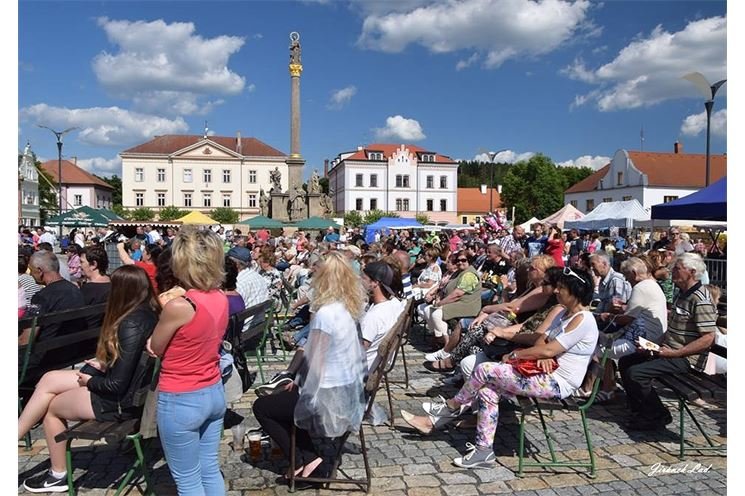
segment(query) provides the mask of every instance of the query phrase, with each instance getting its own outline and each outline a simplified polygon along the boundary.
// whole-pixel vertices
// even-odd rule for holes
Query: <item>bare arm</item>
[[[438,302],[438,306],[442,306],[449,303],[457,302],[465,295],[465,291],[457,288],[444,298]]]
[[[677,350],[674,350],[666,346],[663,346],[660,351],[660,357],[667,358],[681,358],[702,353],[710,349],[715,342],[715,332],[709,332],[681,348]]]
[[[539,359],[553,358],[565,352],[567,350],[555,339],[547,343],[545,339],[537,341],[535,345],[527,349],[517,350],[513,352],[516,357],[520,359]],[[568,324],[564,332],[569,333],[575,330],[583,320],[584,316],[580,315],[576,315]],[[507,361],[507,356],[504,356],[503,361]]]
[[[157,324],[149,341],[149,348],[155,355],[162,356],[170,341],[178,329],[187,323],[194,317],[195,311],[189,303],[184,298],[177,298],[172,300],[164,307]]]
[[[135,262],[129,255],[124,247],[124,243],[123,242],[119,242],[118,244],[117,242],[117,249],[121,260],[123,264],[130,265],[134,264]]]

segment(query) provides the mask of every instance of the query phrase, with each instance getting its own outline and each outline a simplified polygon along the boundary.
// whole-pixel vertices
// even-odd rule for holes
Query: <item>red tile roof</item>
[[[487,188],[486,194],[482,194],[480,188],[457,188],[458,213],[477,213],[484,214],[489,212],[490,203],[489,198],[489,189]],[[492,191],[492,201],[494,209],[501,208],[501,199],[496,187]]]
[[[164,135],[162,136],[157,136],[152,140],[126,150],[120,153],[126,154],[130,153],[145,154],[162,154],[167,155],[188,147],[195,144],[204,139],[204,137],[199,135]],[[249,137],[241,137],[241,144],[242,149],[240,153],[246,156],[286,156],[286,154],[255,138]],[[237,137],[209,136],[207,139],[237,153]]]
[[[369,144],[361,150],[358,150],[344,160],[368,160],[367,157],[369,152],[382,152],[385,159],[389,158],[398,150],[399,150],[402,144]],[[403,144],[405,148],[409,150],[413,154],[417,155],[419,160],[422,153],[435,155],[435,163],[452,164],[457,163],[451,158],[423,148],[415,145],[407,144]]]
[[[635,167],[648,176],[648,186],[687,188],[701,188],[705,186],[705,154],[647,152],[629,151],[628,154]],[[596,189],[600,180],[607,173],[610,163],[568,189],[564,193],[576,193],[592,191]],[[710,155],[710,184],[726,175],[727,159],[726,155]]]
[[[62,184],[91,185],[105,189],[114,190],[114,188],[103,180],[96,177],[92,174],[79,167],[73,163],[66,160],[62,160]],[[54,182],[57,182],[58,174],[58,160],[49,160],[41,164],[45,173],[49,175]]]

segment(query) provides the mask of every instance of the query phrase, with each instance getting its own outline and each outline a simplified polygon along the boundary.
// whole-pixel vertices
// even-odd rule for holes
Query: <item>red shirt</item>
[[[554,260],[557,267],[564,268],[563,252],[564,242],[560,239],[552,239],[547,241],[547,244],[544,253],[551,256]]]
[[[179,393],[195,391],[215,384],[222,379],[219,367],[219,348],[226,330],[228,321],[228,298],[222,291],[216,290],[207,292],[191,289],[184,295],[196,305],[196,311],[191,321],[178,329],[167,346],[162,359],[160,376],[158,385],[161,391],[172,393]]]
[[[262,229],[258,231],[256,237],[260,240],[264,242],[268,241],[270,235],[269,231],[265,229]]]
[[[154,264],[141,261],[135,261],[133,265],[140,267],[145,270],[152,284],[157,296],[158,292],[158,288],[156,280],[157,268]]]

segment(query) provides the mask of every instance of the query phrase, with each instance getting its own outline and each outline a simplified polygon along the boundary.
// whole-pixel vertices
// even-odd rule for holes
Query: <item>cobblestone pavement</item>
[[[449,397],[455,394],[456,388],[441,386],[440,375],[426,372],[421,365],[424,351],[422,340],[414,338],[406,349],[411,380],[409,389],[393,384],[392,389],[396,421],[394,430],[385,425],[364,427],[373,477],[372,494],[420,496],[438,495],[459,496],[510,493],[521,495],[578,495],[604,493],[621,495],[674,494],[726,494],[726,457],[691,454],[682,463],[672,454],[677,446],[677,403],[669,402],[675,420],[665,431],[648,433],[627,432],[619,425],[624,416],[625,402],[622,397],[589,409],[589,423],[597,459],[597,477],[591,479],[581,471],[570,469],[551,471],[531,469],[521,478],[516,477],[518,420],[513,409],[503,406],[495,441],[498,464],[492,469],[467,470],[453,466],[452,459],[465,453],[465,442],[473,441],[474,429],[451,429],[423,437],[411,431],[400,418],[400,408],[419,413],[421,400],[440,394]],[[254,464],[242,453],[231,450],[231,432],[227,428],[219,450],[229,495],[285,495],[289,488],[278,479],[287,467],[286,462],[270,460],[269,446],[264,447],[263,460]],[[118,454],[115,448],[101,442],[74,444],[73,462],[78,493],[82,495],[107,495],[131,462],[133,454]],[[574,459],[587,458],[578,412],[555,411],[549,422],[558,444],[559,456]],[[18,482],[20,493],[22,480],[48,468],[48,457],[40,428],[33,432],[34,442],[31,451],[18,448]],[[155,493],[159,495],[176,495],[175,487],[164,461],[158,442],[154,439],[147,451]],[[692,408],[708,431],[719,435],[714,438],[726,442],[726,404],[713,409]],[[534,447],[545,460],[548,453],[537,416],[528,419],[528,447]],[[251,405],[255,397],[251,389],[233,409],[244,418],[248,429],[259,426],[251,413]],[[352,476],[364,476],[362,456],[345,453],[342,467]],[[320,495],[362,494],[348,485],[335,485],[329,490],[310,491]],[[267,365],[268,376],[284,367],[283,362],[275,361]],[[392,377],[398,380],[404,376],[400,356]],[[385,392],[381,389],[376,402],[385,407]],[[351,436],[350,444],[360,446],[357,437]],[[133,487],[129,494],[140,494],[140,487]],[[692,436],[692,441],[704,442],[701,436]]]

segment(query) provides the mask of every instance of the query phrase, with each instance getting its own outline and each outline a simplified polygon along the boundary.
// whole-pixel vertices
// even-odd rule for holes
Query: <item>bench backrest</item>
[[[597,361],[595,356],[591,359],[582,385],[588,384],[592,384],[591,394],[589,398],[579,408],[585,409],[589,408],[594,401],[601,384],[602,379],[604,375],[605,367],[607,361],[612,347],[606,347],[603,353]]]
[[[403,313],[396,322],[386,334],[381,341],[378,347],[377,356],[369,370],[365,386],[365,394],[368,401],[366,409],[366,416],[370,413],[378,388],[383,377],[389,370],[389,366],[394,360],[401,341],[401,328],[406,319]]]
[[[253,338],[262,334],[267,326],[271,324],[271,310],[273,303],[273,299],[268,299],[262,302],[230,316],[226,333],[226,338],[232,345],[241,347]],[[251,319],[248,328],[244,330],[244,324],[247,319]],[[264,318],[255,318],[261,316]]]

